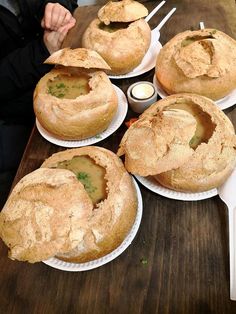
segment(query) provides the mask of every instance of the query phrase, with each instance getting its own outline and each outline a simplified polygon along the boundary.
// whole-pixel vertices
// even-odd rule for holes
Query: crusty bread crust
[[[227,35],[220,31],[212,29],[205,29],[196,31],[186,31],[177,35],[173,38],[163,47],[158,55],[156,65],[156,76],[162,87],[168,94],[172,94],[185,92],[189,92],[205,96],[216,100],[224,97],[236,88],[236,41]]]
[[[77,67],[89,69],[91,68],[96,69],[100,69],[109,70],[110,68],[109,66],[102,58],[97,52],[89,49],[82,48],[72,49],[68,48],[64,48],[64,49],[59,50],[54,53],[46,59],[44,63],[51,64],[67,66],[73,67]]]
[[[175,190],[189,192],[205,191],[217,187],[223,183],[233,170],[236,164],[236,137],[233,125],[225,114],[209,99],[205,97],[193,94],[176,94],[159,101],[147,109],[140,117],[140,119],[131,126],[122,139],[118,155],[125,154],[125,165],[128,171],[137,174],[145,176],[150,175],[154,175],[156,180],[164,186]],[[169,112],[171,109],[171,105],[182,101],[192,103],[199,107],[202,111],[208,114],[212,123],[215,127],[213,132],[207,143],[201,143],[195,150],[190,147],[189,140],[185,133],[189,134],[191,139],[192,131],[190,128],[184,129],[177,119],[172,119],[172,124],[164,124],[164,120],[159,119],[165,111]],[[174,148],[176,151],[175,160],[167,157],[172,153]],[[176,150],[177,144],[184,146],[180,149]],[[187,154],[189,149],[192,154]],[[177,118],[182,118],[179,114]]]
[[[112,33],[110,33],[99,28],[100,20],[95,18],[90,24],[84,33],[82,39],[82,45],[83,47],[97,51],[112,69],[105,72],[116,75],[128,73],[140,64],[150,45],[151,37],[151,30],[147,22],[143,19],[132,22],[127,28],[118,30]]]
[[[83,186],[72,172],[64,169],[51,169],[43,168],[38,169],[22,178],[14,188],[3,209],[0,215],[0,236],[9,248],[9,258],[24,261],[28,261],[32,263],[46,259],[60,253],[64,253],[74,249],[81,240],[86,231],[86,227],[85,223],[92,213],[93,205]]]
[[[54,256],[69,262],[87,262],[106,255],[118,247],[129,232],[134,222],[137,211],[137,194],[131,177],[125,169],[120,159],[112,152],[103,148],[92,146],[63,151],[55,154],[50,157],[42,164],[41,168],[29,174],[20,180],[13,190],[0,215],[0,236],[9,248],[9,258],[33,263],[47,259]],[[105,179],[107,183],[107,198],[94,206],[84,187],[79,181],[74,173],[68,170],[56,168],[59,162],[71,160],[74,156],[88,156],[106,170]]]
[[[106,172],[105,178],[107,181],[107,198],[103,201],[93,210],[93,214],[89,218],[87,222],[87,232],[84,236],[82,241],[72,250],[64,254],[57,254],[58,257],[64,260],[72,262],[85,262],[99,258],[109,253],[119,246],[133,225],[137,210],[137,198],[134,186],[130,176],[125,169],[120,159],[112,152],[103,148],[94,146],[92,147],[87,146],[82,148],[67,150],[53,155],[42,164],[42,167],[54,167],[59,162],[72,159],[75,156],[87,155],[91,158],[99,165],[105,168]]]
[[[126,132],[120,144],[118,155],[125,154],[125,166],[128,171],[134,174],[143,175],[141,176],[153,175],[167,171],[171,169],[177,168],[187,161],[193,153],[193,149],[189,148],[189,142],[195,133],[196,127],[196,119],[184,110],[171,109],[158,112],[158,106],[153,105],[152,110],[141,115],[140,119],[133,123]]]
[[[74,75],[83,73],[83,70],[67,68],[61,68],[59,69],[54,69],[41,78],[36,87],[34,93],[34,109],[36,117],[42,126],[49,132],[59,139],[72,140],[81,140],[98,134],[106,129],[110,124],[117,110],[118,102],[117,96],[115,90],[106,74],[101,71],[94,71],[86,72],[89,77],[89,85],[91,90],[88,94],[80,96],[74,99],[58,98],[49,94],[47,84],[48,80],[52,79],[62,74],[70,76],[72,74]]]
[[[124,1],[114,2],[110,1],[105,5],[98,11],[98,17],[103,23],[107,25],[111,22],[131,22],[139,19],[144,17],[148,15],[148,11],[144,5],[136,1],[128,0],[122,0]]]

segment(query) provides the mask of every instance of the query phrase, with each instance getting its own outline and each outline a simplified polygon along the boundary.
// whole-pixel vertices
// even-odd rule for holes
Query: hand
[[[45,7],[44,16],[41,22],[41,24],[42,28],[53,31],[58,31],[59,28],[64,26],[68,24],[71,26],[70,28],[74,26],[76,21],[75,20],[69,10],[68,10],[64,7],[58,3],[48,3]]]
[[[68,31],[71,27],[70,24],[67,24],[67,25],[60,27],[57,31],[53,31],[45,29],[43,38],[45,45],[47,48],[50,54],[54,53],[55,52],[60,49],[61,49],[61,47],[66,35],[67,35]]]

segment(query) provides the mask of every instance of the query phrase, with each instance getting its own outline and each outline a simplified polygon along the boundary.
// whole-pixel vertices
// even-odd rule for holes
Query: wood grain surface
[[[191,202],[178,201],[166,198],[152,192],[140,185],[143,201],[143,215],[140,229],[132,244],[123,254],[111,262],[99,268],[85,272],[66,272],[54,269],[42,263],[31,264],[9,260],[7,256],[7,247],[0,241],[0,313],[79,313],[83,314],[98,313],[132,314],[143,313],[199,314],[204,313],[236,313],[236,302],[229,301],[229,262],[227,209],[217,196],[203,201]],[[204,22],[206,27],[216,28],[236,38],[236,14],[235,1],[186,0],[178,1],[169,0],[150,22],[151,27],[155,26],[172,7],[177,7],[177,11],[161,30],[160,42],[164,44],[177,33],[189,29],[198,29],[200,20]],[[23,176],[39,167],[44,160],[53,153],[65,149],[49,143],[34,128],[13,184],[17,183]],[[79,7],[75,13],[77,21],[76,27],[69,33],[63,46],[79,47],[82,33],[91,19],[97,14],[98,6]],[[115,152],[126,129],[124,123],[114,134],[97,144]],[[129,85],[138,80],[152,80],[154,72],[153,70],[137,78],[112,81],[126,92]],[[225,111],[236,127],[236,105]],[[145,5],[151,10],[160,1],[145,1]],[[135,115],[130,109],[126,120]]]

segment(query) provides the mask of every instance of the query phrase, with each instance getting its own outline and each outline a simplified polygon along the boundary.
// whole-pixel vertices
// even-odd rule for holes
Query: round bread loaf
[[[204,29],[195,31],[186,31],[177,35],[164,45],[157,57],[156,68],[156,77],[164,90],[169,94],[188,92],[205,96],[215,100],[217,100],[224,97],[236,88],[236,41],[222,32],[214,29]]]
[[[55,256],[69,262],[85,262],[93,260],[108,254],[120,245],[130,230],[135,220],[137,209],[137,198],[135,188],[131,178],[125,169],[120,159],[113,153],[103,148],[94,146],[63,151],[53,155],[44,162],[41,168],[29,174],[20,181],[13,190],[0,216],[0,235],[10,250],[9,258],[32,262],[40,261]],[[102,185],[102,194],[99,192]]]
[[[121,142],[118,155],[125,155],[125,165],[128,171],[143,176],[153,175],[158,182],[167,187],[179,191],[192,192],[205,191],[218,186],[222,184],[230,174],[234,168],[236,163],[236,138],[233,126],[227,116],[209,99],[205,97],[193,94],[177,94],[168,97],[154,104],[143,113],[138,121],[131,125],[125,134]]]
[[[120,1],[118,2],[111,2],[100,10],[98,13],[98,18],[92,21],[84,33],[82,39],[82,46],[97,51],[110,66],[112,70],[107,70],[107,73],[118,75],[127,73],[131,71],[140,64],[149,47],[151,38],[151,31],[147,22],[141,18],[149,13],[143,5],[135,1]]]
[[[117,106],[118,102],[116,93],[107,75],[102,70],[92,70],[89,68],[110,68],[103,59],[94,51],[79,48],[74,50],[68,49],[63,49],[50,56],[45,62],[52,64],[59,64],[60,66],[52,70],[40,79],[35,89],[34,96],[34,110],[37,118],[40,123],[46,130],[59,139],[72,140],[81,140],[98,134],[106,129],[110,124],[117,110]]]
[[[38,169],[22,178],[18,183],[13,190],[0,214],[0,236],[9,248],[9,258],[24,261],[28,261],[32,263],[43,260],[56,255],[58,252],[62,253],[70,251],[81,241],[86,230],[86,221],[91,216],[93,208],[92,202],[85,191],[83,186],[72,172],[62,169],[51,169],[44,168]]]

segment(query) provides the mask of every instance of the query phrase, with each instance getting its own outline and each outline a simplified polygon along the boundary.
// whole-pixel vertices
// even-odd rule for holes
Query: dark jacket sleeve
[[[51,66],[44,64],[43,63],[49,55],[49,53],[44,44],[42,39],[39,38],[27,44],[25,47],[17,49],[4,58],[0,60],[0,97],[1,101],[8,100],[19,95],[23,93],[27,90],[33,88],[41,77],[51,69]]]
[[[40,78],[52,68],[52,66],[42,64],[49,55],[49,53],[44,43],[42,38],[38,37],[30,42],[24,47],[15,50],[0,60],[0,99],[4,101],[14,98],[28,90],[33,89]],[[61,4],[72,12],[77,6],[76,1],[59,0],[55,1],[51,0],[46,1],[30,0],[30,5],[35,6],[30,8],[32,16],[38,14],[39,22],[40,22],[44,12],[44,8],[47,2],[57,2]]]

